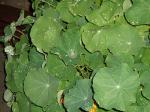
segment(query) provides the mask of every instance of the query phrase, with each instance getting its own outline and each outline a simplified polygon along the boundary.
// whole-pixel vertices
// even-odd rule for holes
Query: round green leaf
[[[126,13],[125,12],[125,16],[129,22],[133,25],[150,24],[150,18],[149,20],[150,16],[150,7],[149,3],[150,5],[150,0],[134,0],[133,3],[132,7],[128,9]]]
[[[52,103],[56,100],[57,94],[57,90],[59,83],[58,85],[58,81],[57,79],[53,77],[42,69],[37,70],[35,69],[31,70],[30,70],[25,79],[24,84],[24,89],[26,94],[30,99],[31,101],[40,106],[44,106],[48,105]]]
[[[50,51],[51,48],[56,47],[57,44],[59,40],[60,34],[60,30],[61,32],[62,27],[59,22],[60,21],[58,21],[54,18],[43,16],[41,16],[34,24],[31,30],[30,34],[32,42],[37,48],[37,49],[44,50],[46,52]]]
[[[96,74],[93,80],[94,96],[94,98],[99,105],[104,108],[109,109],[116,108],[114,109],[125,111],[127,106],[131,104],[136,102],[136,95],[139,85],[140,85],[139,78],[138,74],[131,69],[129,67],[127,64],[123,64],[117,67],[109,68],[101,68]]]

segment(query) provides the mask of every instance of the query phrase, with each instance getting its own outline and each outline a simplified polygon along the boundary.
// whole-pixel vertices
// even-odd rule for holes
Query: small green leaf
[[[75,17],[73,16],[69,10],[69,4],[70,4],[69,0],[65,0],[60,2],[59,2],[56,8],[58,11],[60,15],[60,18],[64,21],[69,23],[74,22]]]
[[[144,48],[143,52],[141,56],[141,60],[144,64],[149,65],[150,65],[150,48]]]
[[[147,98],[150,99],[150,89],[149,91],[150,87],[150,81],[149,83],[150,77],[150,71],[149,70],[142,73],[140,78],[141,82],[141,83],[144,87],[142,90],[143,95]]]
[[[13,97],[13,93],[8,89],[6,89],[4,93],[4,99],[6,102],[10,102],[11,101]]]
[[[88,20],[88,21],[93,23],[99,26],[103,26],[113,22],[115,20],[116,10],[118,10],[118,8],[122,5],[118,6],[115,2],[109,1],[103,1],[101,7],[93,11],[93,12],[86,16],[86,17]]]
[[[65,94],[64,103],[65,107],[67,108],[68,112],[72,112],[72,110],[78,110],[80,108],[86,109],[86,110],[90,109],[93,103],[92,97],[91,82],[89,79],[82,79],[84,80],[79,80],[77,81],[75,86],[71,89],[70,89],[68,93]],[[88,108],[87,106],[88,104]]]
[[[31,24],[35,22],[35,18],[31,16],[27,16],[27,18],[26,16],[22,22],[22,25],[29,24]]]
[[[20,38],[20,41],[15,44],[15,54],[18,55],[24,52],[24,51],[28,51],[29,49],[29,41],[27,36],[26,35],[22,35]]]
[[[19,111],[20,112],[30,112],[30,102],[27,98],[23,93],[17,93],[16,96],[16,101],[18,105]]]
[[[12,106],[12,112],[21,112],[19,110],[18,103],[16,102],[14,102]]]
[[[6,54],[10,55],[14,55],[15,54],[14,50],[15,48],[10,45],[8,46],[6,46],[4,50]]]

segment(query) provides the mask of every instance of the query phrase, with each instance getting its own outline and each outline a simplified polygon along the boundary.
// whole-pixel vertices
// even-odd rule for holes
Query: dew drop
[[[46,84],[47,89],[49,87],[51,86],[48,84]]]
[[[131,45],[131,42],[127,42],[128,45]]]
[[[117,85],[116,88],[119,89],[120,87],[120,85]]]

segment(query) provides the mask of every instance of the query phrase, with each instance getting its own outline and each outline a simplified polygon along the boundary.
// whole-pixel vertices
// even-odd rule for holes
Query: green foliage
[[[96,105],[96,112],[149,112],[150,108],[150,69],[150,41],[149,37],[150,15],[150,4],[149,0],[69,0],[32,0],[33,16],[25,16],[22,10],[17,21],[15,21],[5,27],[4,31],[4,35],[0,38],[0,42],[3,42],[5,46],[4,50],[7,56],[5,63],[5,70],[7,75],[5,80],[7,89],[4,94],[4,99],[13,112],[80,112],[89,111],[94,108],[93,105]],[[22,30],[18,30],[18,26],[22,26],[25,25]]]

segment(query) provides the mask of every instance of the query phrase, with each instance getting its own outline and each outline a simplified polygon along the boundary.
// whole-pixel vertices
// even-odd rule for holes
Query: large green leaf
[[[147,98],[150,99],[150,80],[149,82],[150,78],[150,70],[146,71],[141,74],[140,80],[141,78],[141,83],[144,87],[142,90],[143,95]]]
[[[61,58],[62,58],[65,63],[70,65],[75,64],[76,64],[80,61],[80,57],[82,49],[81,45],[80,44],[80,35],[79,28],[77,27],[69,29],[68,30],[64,32],[61,38],[61,42],[58,47],[53,50],[54,53],[59,55],[60,57]]]
[[[109,52],[111,52],[114,54],[120,54],[124,53],[125,54],[136,55],[139,51],[144,45],[144,41],[138,34],[137,30],[133,27],[129,25],[125,24],[119,24],[108,26],[101,28],[99,28],[95,26],[88,24],[82,28],[82,37],[83,43],[84,43],[86,48],[91,52],[97,51],[101,51],[102,53],[106,53],[106,52],[109,48]]]
[[[125,16],[129,22],[133,25],[150,24],[150,18],[149,20],[150,16],[150,4],[149,6],[150,2],[149,0],[134,0],[133,3],[132,7],[128,9],[126,13],[125,12]]]
[[[37,48],[37,49],[44,50],[46,52],[50,51],[51,48],[56,47],[59,40],[60,34],[60,30],[61,32],[62,27],[58,21],[54,18],[49,17],[45,16],[41,16],[35,23],[32,28],[30,34],[32,42]]]
[[[84,80],[79,80],[77,81],[75,86],[71,89],[70,89],[68,93],[65,94],[64,100],[64,104],[68,111],[68,112],[72,112],[73,110],[77,110],[76,111],[80,108],[82,108],[86,110],[89,110],[91,107],[93,103],[92,98],[91,82],[89,79],[82,79]]]
[[[138,74],[131,69],[127,64],[123,64],[117,67],[109,68],[103,68],[99,69],[99,70],[96,74],[93,80],[94,96],[95,99],[98,104],[102,107],[108,109],[114,108],[120,110],[125,111],[127,106],[131,104],[136,102],[136,95],[139,85],[140,85],[139,78]]]
[[[59,84],[57,79],[49,74],[45,71],[42,69],[37,70],[35,69],[31,69],[27,75],[24,82],[24,89],[26,94],[30,99],[31,101],[40,106],[44,106],[49,105],[56,101],[57,92],[58,86]]]

